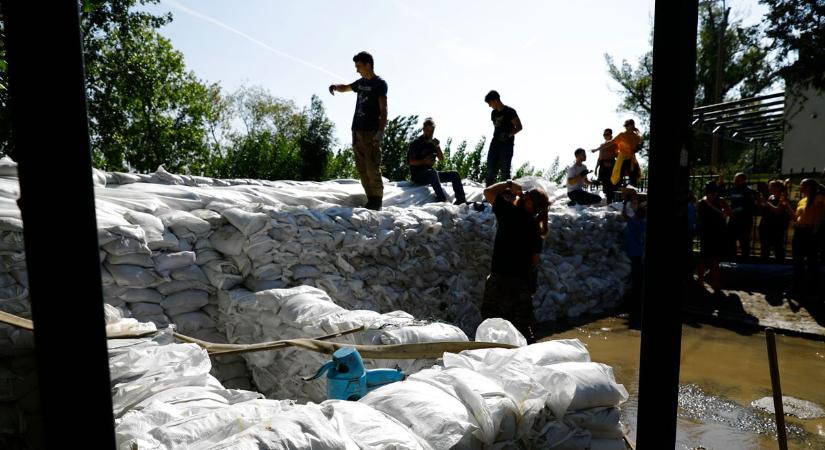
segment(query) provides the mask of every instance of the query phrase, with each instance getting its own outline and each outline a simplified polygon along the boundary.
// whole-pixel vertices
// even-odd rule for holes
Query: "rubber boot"
[[[380,211],[382,206],[382,198],[380,197],[368,197],[368,200],[365,206],[365,208],[377,211]]]

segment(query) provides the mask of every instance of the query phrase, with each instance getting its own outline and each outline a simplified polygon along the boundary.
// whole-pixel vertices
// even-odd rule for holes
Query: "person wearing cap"
[[[631,168],[625,165],[626,160],[630,166],[638,166],[635,155],[636,151],[640,148],[642,141],[641,135],[639,131],[635,126],[635,120],[629,119],[624,122],[625,131],[621,133],[610,141],[604,143],[595,150],[610,149],[614,149],[617,153],[617,159],[614,165],[610,180],[613,185],[618,185],[622,177],[622,172]]]
[[[358,94],[352,125],[352,143],[356,166],[363,187],[367,197],[366,209],[381,210],[383,198],[383,182],[380,168],[381,158],[380,147],[387,122],[387,96],[388,86],[385,80],[375,74],[373,57],[367,52],[361,51],[352,58],[356,69],[361,78],[350,84],[333,84],[329,86],[329,91],[333,96],[335,92],[354,92]]]
[[[616,161],[617,153],[615,147],[593,148],[591,152],[599,152],[596,164],[595,171],[598,180],[601,184],[607,203],[613,202],[614,192],[617,190],[615,185],[611,182],[612,171]],[[611,128],[606,128],[603,133],[604,143],[609,143],[613,138],[613,132]]]
[[[487,156],[487,173],[485,179],[485,186],[493,185],[501,172],[501,179],[509,179],[514,147],[514,136],[523,129],[521,122],[515,109],[503,104],[497,91],[491,90],[486,95],[484,101],[492,108],[491,119],[494,125],[494,130]]]
[[[443,161],[444,157],[438,139],[434,138],[435,123],[433,119],[428,117],[424,120],[421,135],[410,143],[407,155],[411,178],[414,183],[423,185],[430,184],[434,190],[439,203],[448,200],[440,183],[447,182],[452,183],[456,205],[466,203],[465,195],[460,175],[454,171],[436,171],[433,167],[436,158]]]
[[[532,303],[532,296],[537,288],[538,266],[544,239],[549,235],[548,220],[548,209],[551,204],[545,191],[540,188],[525,190],[518,183],[508,180],[487,187],[484,191],[485,199],[493,205],[493,211],[496,217],[497,227],[491,266],[491,273],[486,280],[481,311],[483,319],[499,317],[510,321],[525,337],[530,344],[536,341],[532,328],[535,322]]]

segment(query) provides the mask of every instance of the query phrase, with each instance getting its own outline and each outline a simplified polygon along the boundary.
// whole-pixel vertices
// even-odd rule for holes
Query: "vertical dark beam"
[[[694,95],[698,0],[657,0],[655,5],[649,167],[648,218],[642,322],[637,435],[637,449],[642,450],[674,449],[675,443],[681,336],[681,309],[687,290],[687,273],[689,265],[687,216],[686,211],[688,180],[688,152],[691,142],[691,124]]]
[[[6,35],[13,142],[18,163],[21,208],[32,310],[41,403],[46,445],[50,448],[64,447],[71,437],[81,437],[83,448],[98,449],[114,448],[113,418],[102,297],[90,148],[79,15],[77,0],[50,1],[48,6],[35,0],[2,1]]]

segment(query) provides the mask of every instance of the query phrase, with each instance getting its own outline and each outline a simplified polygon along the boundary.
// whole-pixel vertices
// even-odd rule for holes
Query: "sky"
[[[617,85],[608,77],[604,54],[608,53],[617,61],[635,61],[649,49],[654,0],[580,0],[572,1],[524,0],[509,2],[486,0],[366,0],[355,2],[324,0],[279,1],[164,0],[146,9],[155,12],[172,12],[174,21],[160,30],[184,56],[188,68],[205,82],[218,82],[227,93],[244,84],[262,86],[276,96],[294,101],[299,107],[307,106],[313,93],[321,98],[329,117],[334,123],[339,146],[347,146],[351,139],[350,129],[356,96],[353,92],[330,95],[327,89],[331,83],[350,83],[358,78],[351,56],[364,49],[375,57],[375,72],[388,82],[388,117],[415,115],[435,118],[437,136],[443,143],[449,136],[457,143],[466,139],[471,149],[482,136],[492,136],[491,110],[482,99],[491,88],[499,91],[503,103],[516,109],[525,129],[516,135],[513,168],[527,162],[540,169],[548,168],[558,155],[563,165],[571,163],[574,149],[598,147],[604,127],[620,130],[623,121],[634,116],[616,111],[621,100]],[[762,9],[754,0],[738,0],[728,4],[741,11],[747,23],[760,20]]]

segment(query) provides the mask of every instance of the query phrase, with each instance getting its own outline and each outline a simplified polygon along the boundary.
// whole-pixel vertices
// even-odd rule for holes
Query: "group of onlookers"
[[[696,204],[688,207],[695,207],[697,229],[700,240],[700,258],[698,268],[698,282],[703,285],[706,273],[710,274],[710,286],[715,290],[721,289],[719,259],[737,256],[746,257],[751,255],[752,232],[757,215],[760,219],[756,228],[761,249],[761,256],[765,261],[772,255],[779,261],[784,261],[786,254],[785,249],[788,233],[792,233],[792,253],[794,272],[794,284],[789,294],[796,297],[818,295],[821,291],[820,261],[825,258],[825,187],[812,177],[802,180],[799,186],[799,198],[795,202],[791,197],[792,183],[788,180],[772,180],[753,191],[747,184],[747,176],[739,172],[734,178],[732,187],[725,186],[723,177],[705,184],[704,195]]]

